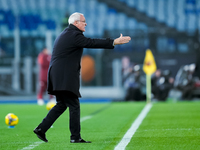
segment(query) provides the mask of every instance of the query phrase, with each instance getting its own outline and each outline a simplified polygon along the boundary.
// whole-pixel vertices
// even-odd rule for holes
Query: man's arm
[[[114,40],[109,38],[98,38],[100,39],[88,38],[83,35],[84,34],[79,33],[77,34],[76,35],[74,39],[74,45],[78,47],[87,48],[100,48],[113,49],[114,47],[113,42],[114,44]]]
[[[77,35],[76,33],[75,40],[75,45],[79,47],[88,48],[106,48],[110,49],[114,48],[115,45],[118,45],[127,43],[132,39],[128,36],[123,36],[122,33],[120,37],[113,40],[113,39],[108,38],[96,39],[86,38],[83,34],[79,33]]]

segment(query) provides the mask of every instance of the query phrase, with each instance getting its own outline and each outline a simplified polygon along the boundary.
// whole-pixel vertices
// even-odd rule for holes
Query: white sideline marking
[[[28,146],[21,149],[22,150],[29,150],[33,149],[38,146],[42,143],[45,143],[41,141],[39,142],[35,142],[32,144]],[[80,120],[80,122],[82,122],[91,118],[93,117],[91,116],[84,116],[86,117],[82,117]]]
[[[41,141],[39,142],[35,142],[32,144],[26,147],[22,148],[22,150],[30,150],[36,147],[42,143],[44,142]]]
[[[151,131],[160,131],[158,130],[167,131],[171,131],[176,130],[174,131],[182,130],[180,131],[185,130],[185,131],[196,130],[200,130],[200,128],[193,129],[189,128],[175,128],[173,129],[153,129],[140,131],[140,132],[144,132],[148,131],[146,132]]]
[[[125,150],[126,147],[130,141],[132,137],[142,122],[144,118],[145,118],[152,106],[152,104],[147,104],[136,119],[131,126],[122,139],[115,148],[114,150]]]
[[[86,117],[82,117],[80,120],[80,122],[82,122],[91,118],[93,117],[91,116],[84,116]]]

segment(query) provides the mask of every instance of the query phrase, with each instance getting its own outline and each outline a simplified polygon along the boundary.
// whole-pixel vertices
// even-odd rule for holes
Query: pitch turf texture
[[[50,128],[46,134],[49,143],[45,143],[38,139],[33,132],[33,130],[40,122],[48,112],[44,106],[39,106],[35,104],[0,104],[0,150],[20,150],[24,149],[45,150],[62,150],[66,149],[71,150],[113,150],[117,144],[118,144],[146,104],[145,102],[117,102],[115,103],[95,103],[91,104],[85,103],[81,103],[81,118],[86,120],[82,120],[81,125],[82,131],[81,129],[82,138],[86,140],[91,140],[92,144],[74,144],[70,143],[69,120],[69,114],[68,110],[54,123],[53,128]],[[200,102],[179,102],[175,103],[169,102],[162,103],[163,102],[154,103],[151,109],[133,136],[125,150],[196,150],[200,149]],[[15,113],[19,118],[19,124],[13,129],[9,129],[5,122],[5,116],[9,113]]]

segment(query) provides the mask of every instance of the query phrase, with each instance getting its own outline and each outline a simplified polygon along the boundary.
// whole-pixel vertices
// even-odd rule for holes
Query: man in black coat
[[[73,13],[69,18],[68,23],[69,21],[69,26],[57,37],[55,41],[50,64],[48,72],[48,93],[56,96],[56,100],[57,102],[55,106],[51,109],[47,115],[39,125],[34,129],[34,133],[43,141],[48,142],[46,138],[45,133],[52,125],[59,116],[69,107],[70,117],[70,121],[71,143],[91,143],[90,141],[86,141],[81,138],[80,131],[80,108],[79,97],[81,97],[79,92],[80,82],[80,71],[81,65],[80,67],[81,57],[83,52],[83,48],[100,48],[113,49],[115,45],[127,43],[132,39],[129,36],[125,37],[121,36],[115,40],[107,38],[108,39],[95,39],[87,38],[82,34],[85,32],[86,22],[84,15],[80,13]]]

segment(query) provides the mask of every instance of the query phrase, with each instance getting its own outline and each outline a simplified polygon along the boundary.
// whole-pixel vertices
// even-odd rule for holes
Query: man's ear
[[[78,23],[78,21],[75,21],[76,26]]]

